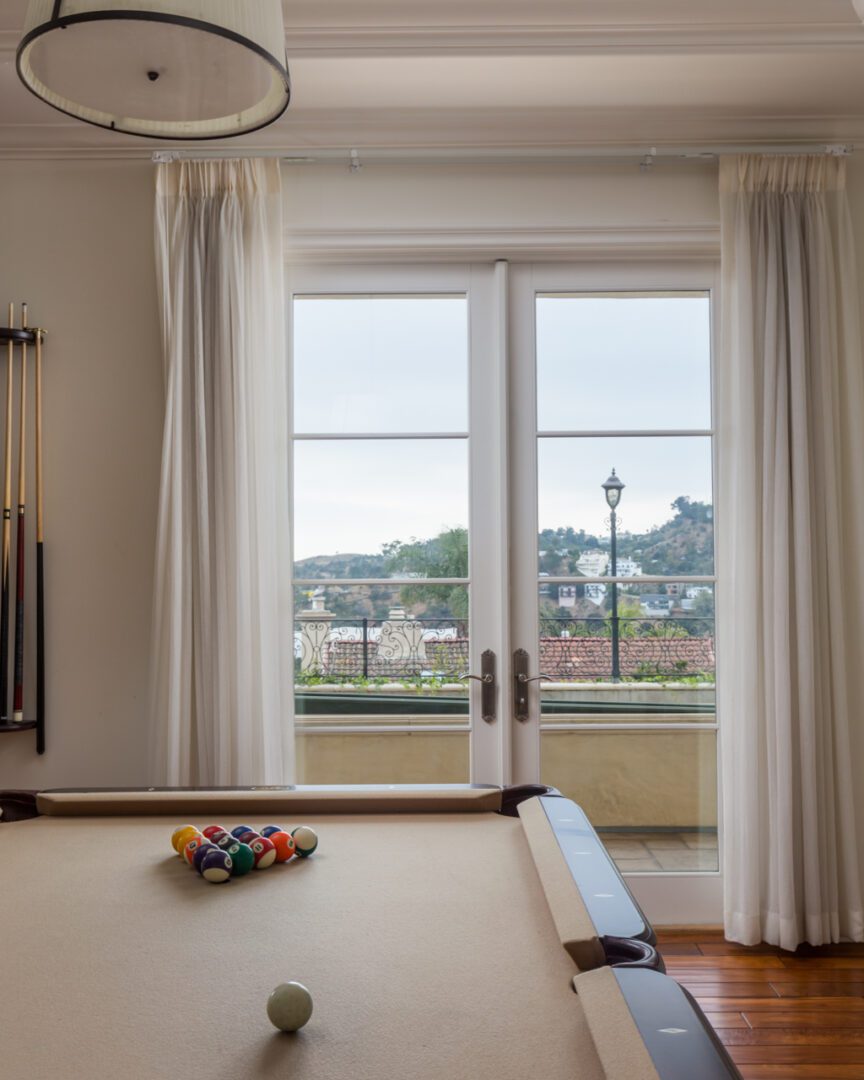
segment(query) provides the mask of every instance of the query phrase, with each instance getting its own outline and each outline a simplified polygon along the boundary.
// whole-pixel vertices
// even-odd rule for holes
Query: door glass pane
[[[539,599],[540,615],[539,667],[546,677],[541,683],[541,714],[546,718],[564,717],[585,723],[644,722],[659,723],[713,723],[715,719],[715,646],[713,586],[669,581],[663,585],[619,585],[617,610],[611,603],[613,584],[540,585]]]
[[[466,296],[352,296],[296,297],[294,304],[294,368],[293,391],[296,433],[465,432],[468,424],[468,304]]]
[[[717,870],[717,820],[714,597],[714,529],[710,376],[710,309],[707,294],[630,294],[616,295],[541,295],[536,298],[538,405],[538,660],[541,721],[541,779],[577,799],[608,841],[622,868],[633,873]]]
[[[657,437],[539,438],[538,443],[539,483],[539,571],[554,576],[605,576],[611,574],[610,513],[603,487],[613,468],[624,486],[616,512],[618,575],[626,577],[645,575],[713,575],[714,563],[711,437],[663,436]]]
[[[538,401],[539,430],[633,430],[710,429],[710,309],[707,294],[626,295],[547,295],[536,298]]]
[[[465,295],[295,297],[293,390],[295,423],[293,499],[295,732],[298,783],[424,783],[468,781],[471,726],[468,683],[458,677],[469,670],[468,300]],[[372,584],[351,584],[347,579],[364,579]]]
[[[468,472],[468,439],[392,439],[296,441],[294,453],[294,540],[295,574],[299,577],[391,577],[400,571],[393,558],[413,541],[432,541],[445,534],[465,552],[465,563],[462,574],[436,573],[434,558],[425,567],[421,558],[412,572],[426,576],[467,576]]]
[[[582,806],[622,871],[638,872],[713,871],[718,870],[716,732],[599,731],[544,725],[541,746],[542,782],[553,785]]]

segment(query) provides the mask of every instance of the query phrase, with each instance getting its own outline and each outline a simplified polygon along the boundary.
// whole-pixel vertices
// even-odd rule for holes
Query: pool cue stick
[[[2,584],[0,588],[0,679],[0,723],[7,724],[9,720],[9,692],[8,685],[9,663],[9,572],[11,537],[11,485],[12,463],[12,414],[14,345],[11,339],[8,343],[6,392],[5,478],[3,510],[2,541]],[[9,329],[14,328],[14,303],[9,303]]]
[[[43,483],[42,460],[42,342],[43,334],[40,328],[36,333],[35,376],[35,427],[36,501],[37,525],[36,546],[37,603],[36,616],[37,654],[36,674],[37,690],[36,718],[37,724],[37,753],[44,753],[45,677],[44,652],[44,581],[43,558]]]
[[[26,438],[26,401],[27,345],[22,341],[22,356],[20,386],[18,497],[16,568],[16,597],[15,620],[13,701],[13,723],[23,722],[24,627],[25,568]],[[27,303],[22,305],[22,329],[27,329]]]

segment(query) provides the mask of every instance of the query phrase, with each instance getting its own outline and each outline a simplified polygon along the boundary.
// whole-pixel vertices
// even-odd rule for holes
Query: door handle
[[[516,720],[521,723],[526,723],[529,717],[528,684],[543,679],[551,679],[548,675],[541,673],[535,676],[528,676],[529,655],[525,649],[518,649],[513,653],[514,689],[514,706]]]
[[[459,681],[468,679],[475,680],[481,683],[481,715],[484,722],[491,724],[496,721],[496,662],[495,653],[491,650],[485,650],[481,655],[481,675],[465,673],[458,676]]]

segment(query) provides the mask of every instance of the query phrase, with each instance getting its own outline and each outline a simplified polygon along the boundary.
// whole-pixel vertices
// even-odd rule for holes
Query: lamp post
[[[617,575],[617,529],[616,510],[619,503],[624,486],[613,468],[610,476],[602,485],[610,512],[611,540],[611,575],[614,579]],[[611,623],[612,637],[612,677],[615,682],[620,678],[618,610],[618,602],[617,583],[612,583]]]

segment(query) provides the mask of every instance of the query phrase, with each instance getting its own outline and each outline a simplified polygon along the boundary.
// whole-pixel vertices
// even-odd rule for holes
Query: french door
[[[719,919],[717,725],[714,693],[713,430],[711,399],[711,303],[714,269],[704,265],[509,265],[499,264],[292,267],[289,272],[292,401],[295,727],[300,782],[548,782],[583,804],[650,916],[668,922]]]

